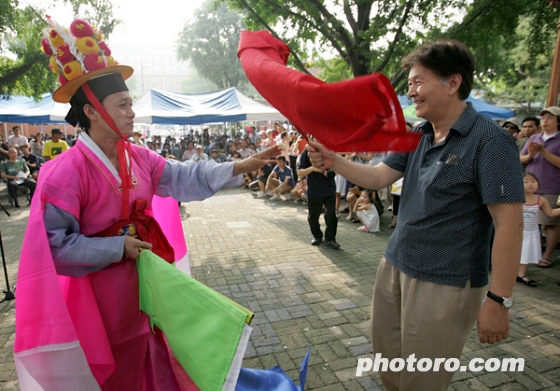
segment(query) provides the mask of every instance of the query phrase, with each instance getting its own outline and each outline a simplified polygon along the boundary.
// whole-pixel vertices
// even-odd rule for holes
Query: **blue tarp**
[[[58,123],[65,123],[64,119],[71,105],[54,102],[50,94],[45,94],[39,102],[35,102],[33,98],[18,96],[9,97],[8,99],[0,99],[0,122],[41,124]]]
[[[135,123],[161,124],[190,124],[194,125],[199,124],[223,122],[252,121],[265,120],[280,121],[286,119],[275,108],[255,101],[242,94],[234,88],[211,93],[191,95],[167,92],[156,89],[152,89],[134,103],[134,110],[136,114]]]
[[[485,102],[479,99],[470,96],[465,100],[471,103],[474,109],[479,113],[490,118],[495,119],[500,119],[504,120],[509,118],[514,117],[514,112],[515,111],[498,107]],[[418,118],[415,113],[415,110],[413,105],[406,107],[403,111],[406,118],[414,119]]]

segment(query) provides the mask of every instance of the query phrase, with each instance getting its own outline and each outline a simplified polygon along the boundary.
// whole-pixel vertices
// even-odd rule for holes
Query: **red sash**
[[[106,237],[117,236],[125,234],[130,234],[130,236],[136,237],[140,240],[151,243],[154,247],[150,250],[171,264],[176,261],[174,251],[164,234],[160,226],[153,216],[148,215],[145,210],[147,205],[147,200],[135,200],[133,206],[131,216],[127,219],[119,220],[106,229],[92,236],[97,237]],[[135,227],[136,232],[126,232],[126,227]]]

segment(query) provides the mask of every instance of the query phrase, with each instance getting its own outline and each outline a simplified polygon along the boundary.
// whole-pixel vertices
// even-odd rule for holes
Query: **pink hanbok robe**
[[[22,250],[18,281],[18,310],[16,316],[16,337],[14,348],[21,390],[62,390],[155,390],[168,391],[197,389],[170,353],[161,331],[151,330],[148,317],[139,311],[138,278],[135,261],[122,261],[80,278],[57,276],[42,217],[47,202],[73,215],[80,225],[80,232],[86,236],[92,236],[104,230],[121,219],[121,193],[117,179],[91,150],[78,139],[76,146],[43,167],[38,188],[32,204],[29,222]],[[132,145],[131,153],[132,188],[130,192],[130,210],[135,200],[147,200],[146,214],[151,214],[152,198],[165,166],[165,160],[148,149]],[[168,221],[163,227],[165,232],[171,229]],[[180,250],[177,256],[185,255]]]

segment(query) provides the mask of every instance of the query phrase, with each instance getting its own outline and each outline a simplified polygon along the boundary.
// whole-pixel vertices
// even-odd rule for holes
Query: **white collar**
[[[106,155],[90,136],[84,131],[81,131],[79,137],[79,138],[86,147],[103,163],[119,183],[121,183],[119,173],[112,163],[110,161]],[[128,154],[128,151],[125,150],[127,161],[127,166],[130,167],[130,162]]]

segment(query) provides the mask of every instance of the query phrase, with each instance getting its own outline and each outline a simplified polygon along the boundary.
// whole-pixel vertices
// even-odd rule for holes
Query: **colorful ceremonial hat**
[[[42,48],[44,53],[50,56],[49,68],[58,74],[61,87],[56,90],[53,95],[53,100],[64,103],[68,103],[80,86],[90,80],[100,76],[112,73],[121,74],[124,81],[133,74],[133,67],[118,64],[111,55],[111,51],[103,39],[103,32],[82,19],[73,20],[68,30],[54,21],[51,17],[47,16],[49,27],[45,31],[45,36],[42,40]]]

